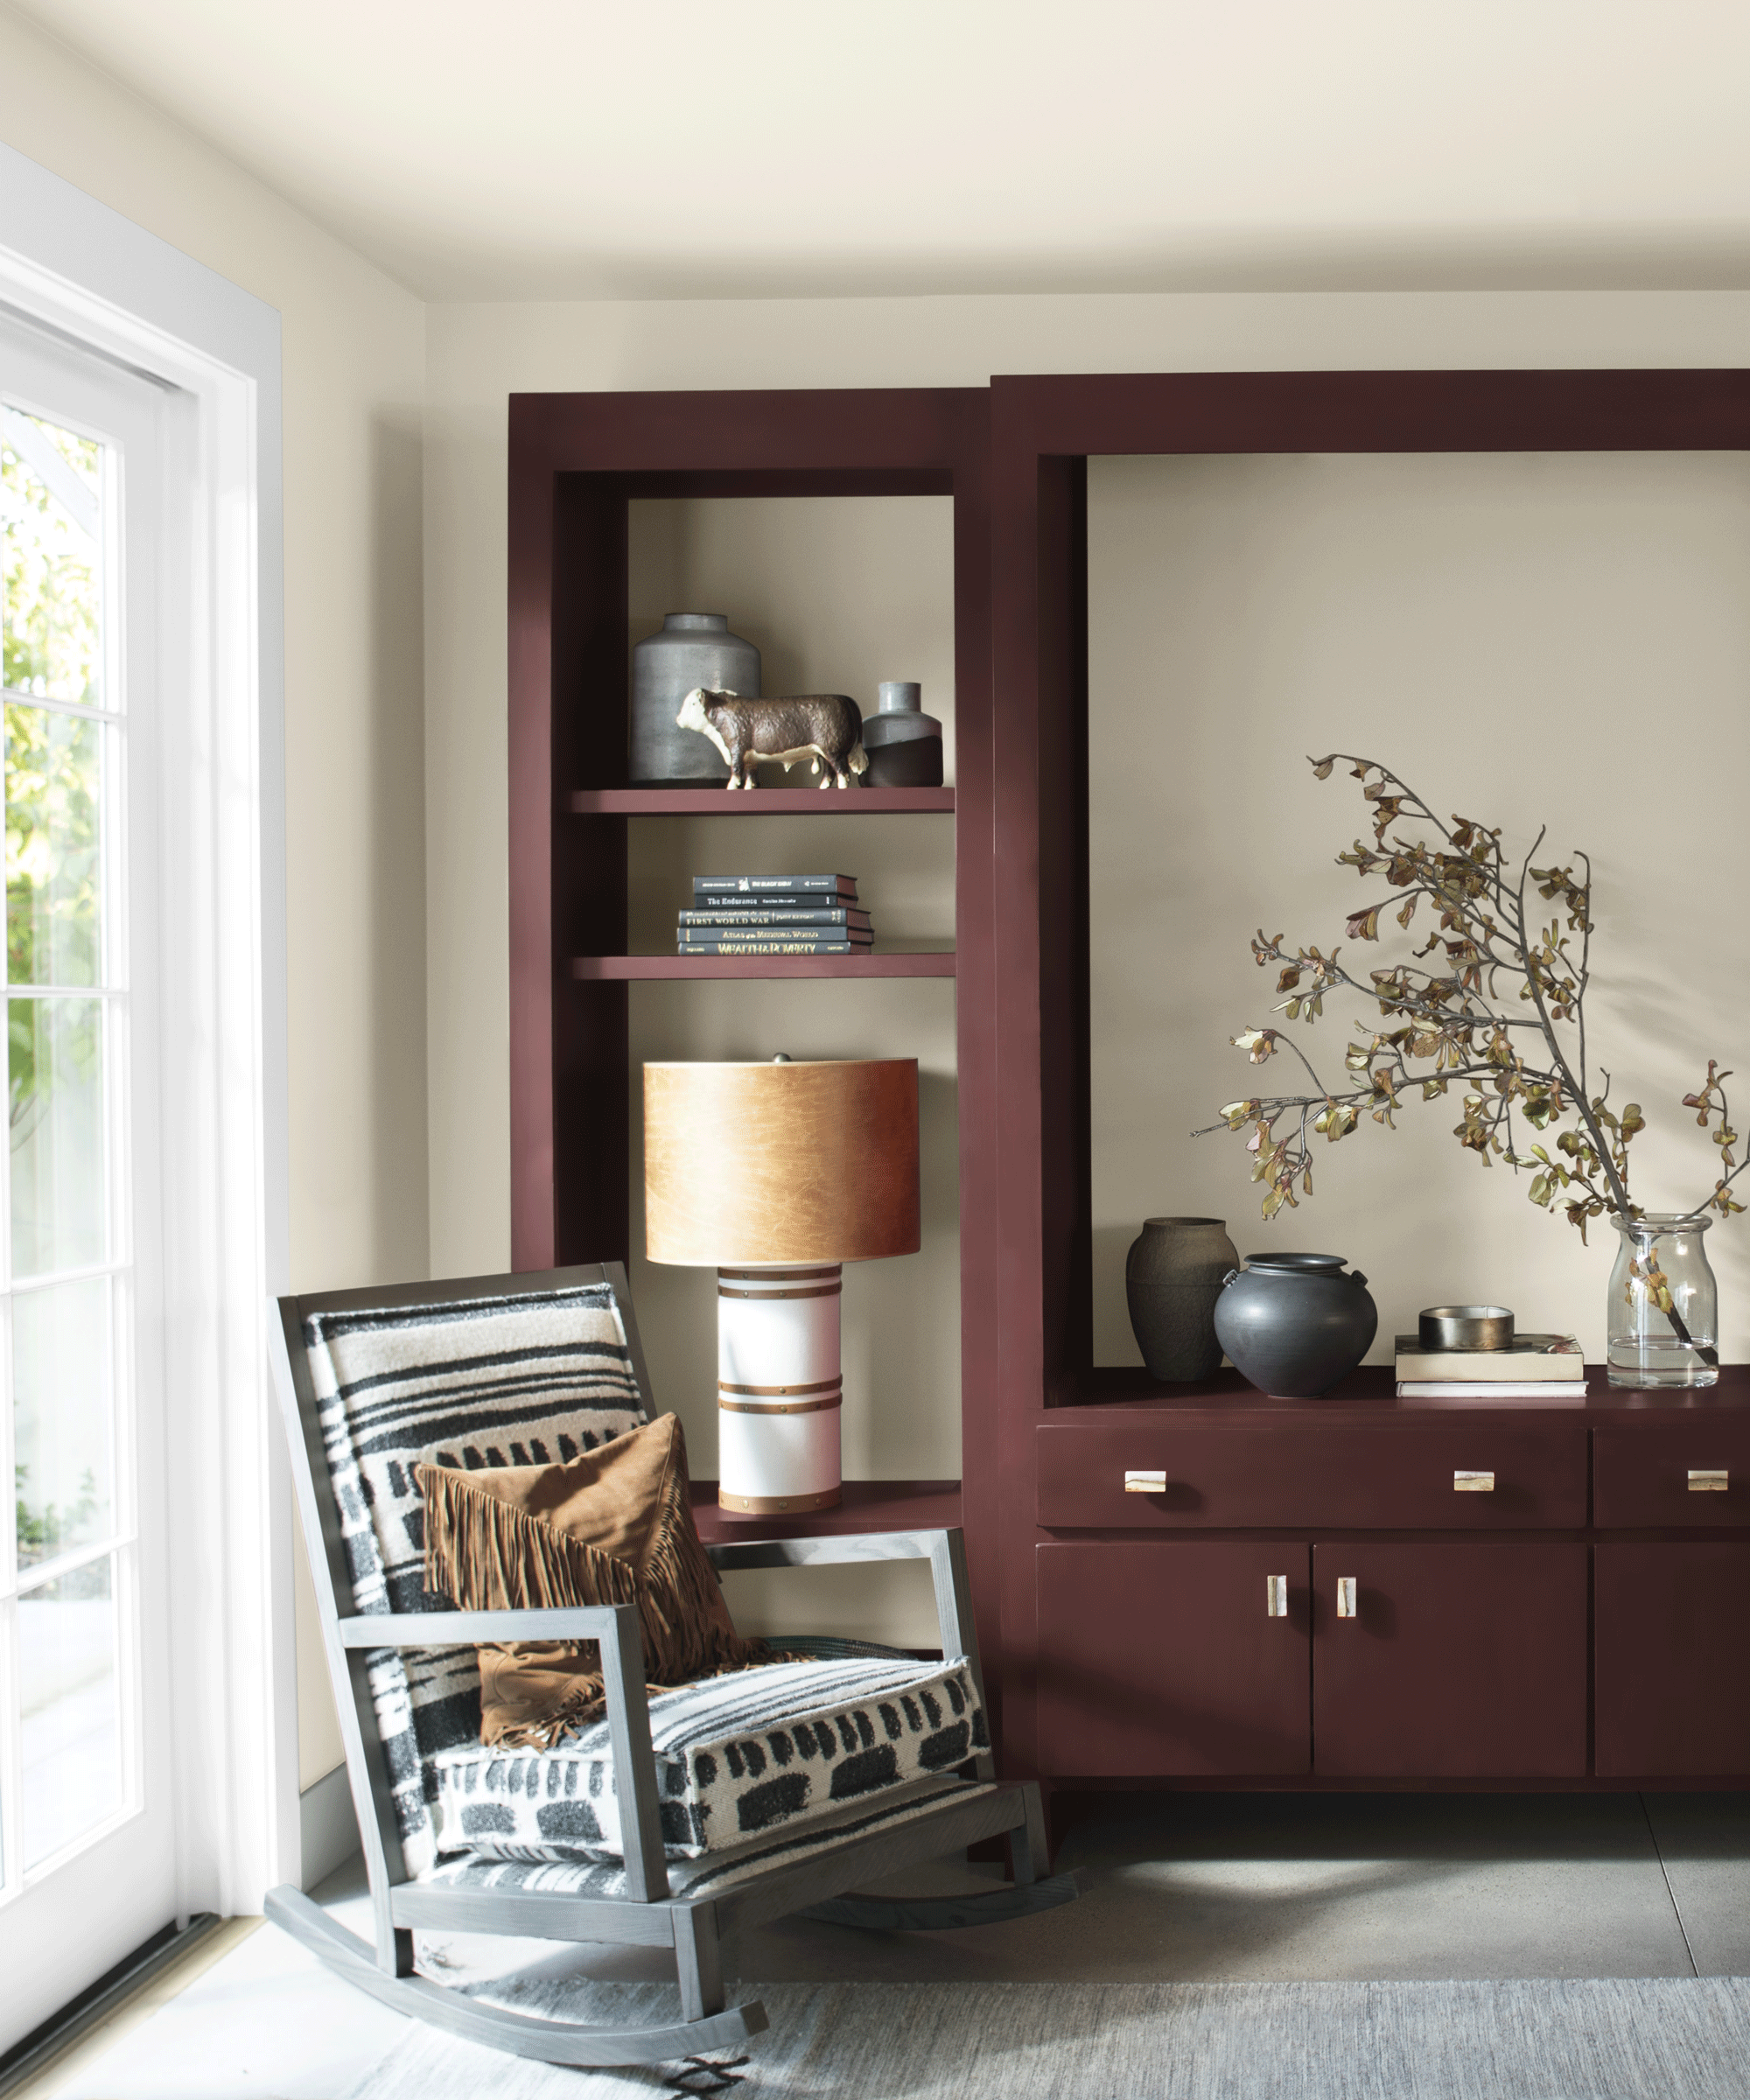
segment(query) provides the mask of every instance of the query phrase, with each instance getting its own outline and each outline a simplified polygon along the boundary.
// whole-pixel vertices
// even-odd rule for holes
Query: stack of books
[[[1541,1402],[1549,1404],[1583,1401],[1587,1391],[1582,1353],[1575,1338],[1570,1334],[1519,1333],[1507,1347],[1488,1350],[1426,1349],[1417,1334],[1398,1335],[1396,1345],[1396,1392],[1400,1398]]]
[[[680,911],[676,948],[682,954],[830,956],[869,953],[874,939],[869,914],[858,907],[855,878],[837,874],[694,877],[692,908]]]

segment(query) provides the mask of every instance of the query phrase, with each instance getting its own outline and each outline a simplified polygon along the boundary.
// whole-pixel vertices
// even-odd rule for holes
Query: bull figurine
[[[698,688],[687,694],[676,718],[677,725],[707,736],[730,766],[729,788],[753,788],[758,761],[780,762],[788,771],[796,763],[811,759],[813,771],[819,773],[823,762],[839,789],[850,788],[851,776],[865,773],[868,763],[861,741],[861,710],[850,696],[835,694],[752,699],[723,690]],[[830,780],[822,775],[818,787],[827,788]]]

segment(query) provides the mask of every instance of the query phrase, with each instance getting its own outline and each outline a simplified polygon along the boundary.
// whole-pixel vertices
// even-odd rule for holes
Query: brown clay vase
[[[1190,1217],[1158,1217],[1146,1220],[1126,1259],[1126,1291],[1131,1326],[1150,1374],[1162,1382],[1187,1382],[1210,1376],[1220,1368],[1223,1351],[1214,1329],[1214,1311],[1226,1278],[1238,1264],[1238,1256],[1222,1220]]]

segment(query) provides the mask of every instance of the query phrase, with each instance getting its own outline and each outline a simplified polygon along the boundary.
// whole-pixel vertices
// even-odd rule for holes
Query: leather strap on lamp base
[[[719,1508],[727,1514],[759,1516],[770,1516],[798,1514],[841,1506],[843,1488],[836,1487],[814,1495],[790,1498],[780,1497],[766,1498],[732,1494],[719,1489]]]

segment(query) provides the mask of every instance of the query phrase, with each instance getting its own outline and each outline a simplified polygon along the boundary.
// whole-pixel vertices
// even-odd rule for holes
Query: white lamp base
[[[835,1507],[842,1501],[840,1466],[842,1267],[837,1264],[718,1269],[720,1508],[748,1516],[791,1514]]]

